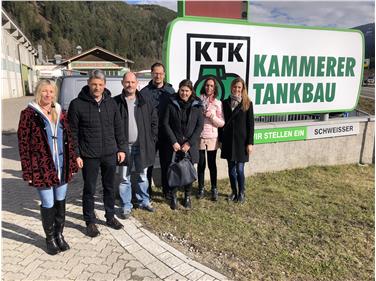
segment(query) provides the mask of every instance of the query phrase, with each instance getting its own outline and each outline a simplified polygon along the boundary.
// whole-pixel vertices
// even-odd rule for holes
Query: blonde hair
[[[54,99],[51,106],[51,114],[52,120],[55,124],[57,120],[57,112],[55,108],[55,104],[57,100],[58,93],[58,89],[54,81],[46,79],[41,79],[37,84],[35,90],[35,101],[40,107],[41,103],[42,95],[42,91],[43,87],[48,86],[52,86],[52,87],[54,90],[55,94]]]
[[[241,106],[242,111],[246,111],[249,109],[251,101],[248,95],[247,89],[244,80],[240,77],[236,77],[231,83],[231,92],[234,85],[239,82],[242,84],[242,94],[241,92],[242,100],[242,108]]]

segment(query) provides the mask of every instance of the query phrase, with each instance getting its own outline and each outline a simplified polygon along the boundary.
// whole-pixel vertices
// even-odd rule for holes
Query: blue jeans
[[[232,190],[237,191],[239,195],[240,193],[244,194],[244,184],[245,180],[244,171],[244,162],[230,161],[228,159],[228,171]],[[238,190],[237,188],[238,185]]]
[[[56,187],[37,189],[40,197],[42,207],[45,208],[51,208],[54,206],[54,202],[57,201],[61,201],[65,199],[66,197],[67,188],[67,184],[63,184],[63,185]]]
[[[137,186],[135,194],[140,207],[148,206],[150,202],[148,191],[147,166],[146,168],[141,167],[140,154],[140,150],[138,146],[129,146],[129,153],[127,156],[127,162],[128,166],[122,166],[120,170],[121,172],[121,181],[119,185],[119,192],[122,203],[122,208],[124,213],[130,213],[133,207],[131,201],[132,197],[131,176],[131,171],[134,170],[137,174]]]

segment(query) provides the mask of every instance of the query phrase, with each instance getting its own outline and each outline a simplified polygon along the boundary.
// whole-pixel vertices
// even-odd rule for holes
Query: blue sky
[[[328,27],[349,28],[373,22],[375,21],[375,1],[250,1],[249,15],[252,22],[290,24],[296,25],[313,26]],[[177,9],[177,1],[157,1],[149,0],[135,1],[127,1],[127,2],[143,4],[157,4],[176,11]]]

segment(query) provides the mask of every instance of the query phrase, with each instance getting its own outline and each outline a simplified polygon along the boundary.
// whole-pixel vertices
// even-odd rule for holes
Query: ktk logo
[[[242,77],[247,83],[249,76],[250,52],[250,37],[238,36],[210,35],[200,34],[187,34],[187,77],[195,83],[194,86],[196,93],[199,94],[205,80],[209,77],[216,77],[219,92],[217,97],[222,100],[226,98],[230,95],[230,86],[232,81],[238,76]]]

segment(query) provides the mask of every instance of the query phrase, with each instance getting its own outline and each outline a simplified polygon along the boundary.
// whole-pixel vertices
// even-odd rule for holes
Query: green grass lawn
[[[219,182],[220,200],[216,203],[210,201],[209,194],[202,200],[193,199],[193,209],[188,211],[181,207],[176,211],[172,211],[161,196],[155,196],[153,205],[157,208],[156,213],[152,214],[136,209],[133,215],[146,226],[175,247],[201,262],[235,280],[374,280],[374,166],[343,165],[345,166],[316,167],[272,173],[259,174],[248,178],[246,185],[246,202],[243,206],[236,203],[228,203],[225,199],[230,190],[228,179]]]

